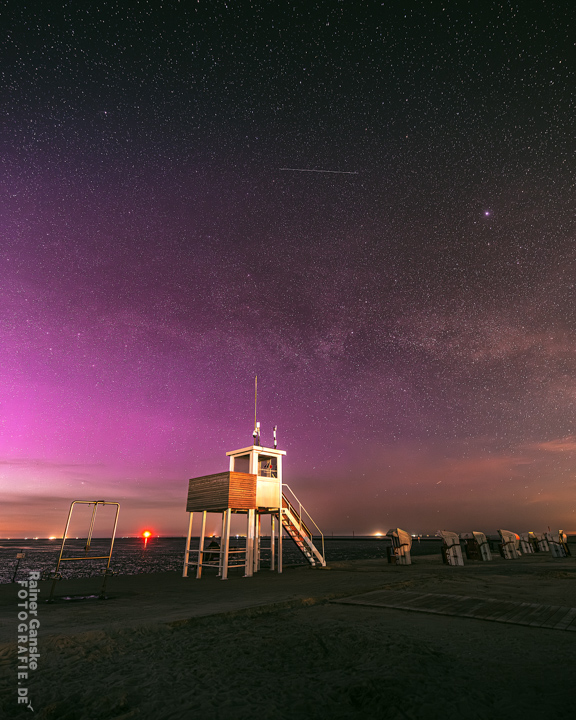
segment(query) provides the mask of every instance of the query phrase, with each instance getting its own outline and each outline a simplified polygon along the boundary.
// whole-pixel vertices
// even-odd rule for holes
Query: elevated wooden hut
[[[250,576],[261,567],[261,519],[263,515],[270,515],[270,568],[282,572],[284,532],[291,539],[312,566],[325,566],[324,545],[322,533],[291,490],[282,480],[282,461],[286,451],[255,444],[226,453],[229,458],[229,471],[190,479],[186,510],[190,515],[185,554],[183,576],[187,576],[189,566],[196,566],[196,577],[200,579],[203,566],[217,566],[220,577],[226,579],[230,567],[244,567],[245,576]],[[246,548],[230,550],[230,527],[232,514],[246,514]],[[222,529],[219,547],[204,548],[207,513],[219,513],[222,517]],[[193,514],[202,512],[198,550],[190,550],[193,522]],[[259,432],[254,437],[254,443],[259,442]]]

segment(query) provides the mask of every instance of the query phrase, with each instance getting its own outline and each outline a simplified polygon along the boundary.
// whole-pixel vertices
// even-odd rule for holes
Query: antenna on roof
[[[256,430],[257,422],[257,374],[255,377],[255,401],[254,422],[254,430]]]
[[[276,438],[277,425],[273,426],[273,432],[274,446],[273,444],[274,449],[277,449],[277,436]]]
[[[255,377],[255,404],[254,419],[253,442],[254,445],[260,445],[260,423],[257,422],[257,374]]]

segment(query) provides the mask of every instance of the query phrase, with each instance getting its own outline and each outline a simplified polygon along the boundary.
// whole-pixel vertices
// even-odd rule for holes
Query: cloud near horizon
[[[571,453],[576,451],[576,434],[564,437],[532,444],[525,447],[537,450],[541,450],[552,453]]]

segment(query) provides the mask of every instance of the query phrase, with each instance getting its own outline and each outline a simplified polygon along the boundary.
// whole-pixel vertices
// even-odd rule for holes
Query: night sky
[[[185,534],[187,478],[227,470],[226,452],[251,444],[256,373],[264,444],[271,444],[274,423],[285,459],[285,478],[327,534],[367,534],[399,526],[412,532],[576,529],[575,99],[574,6],[569,2],[218,2],[42,2],[2,2],[0,238],[0,537],[61,535],[72,499],[121,501],[120,535],[148,528],[159,534]]]

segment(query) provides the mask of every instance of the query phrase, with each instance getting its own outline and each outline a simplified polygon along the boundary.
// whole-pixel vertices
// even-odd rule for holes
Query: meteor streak
[[[308,172],[319,173],[347,174],[353,174],[357,175],[359,172],[347,171],[339,171],[316,169],[310,169],[288,168],[280,168],[280,171]]]

